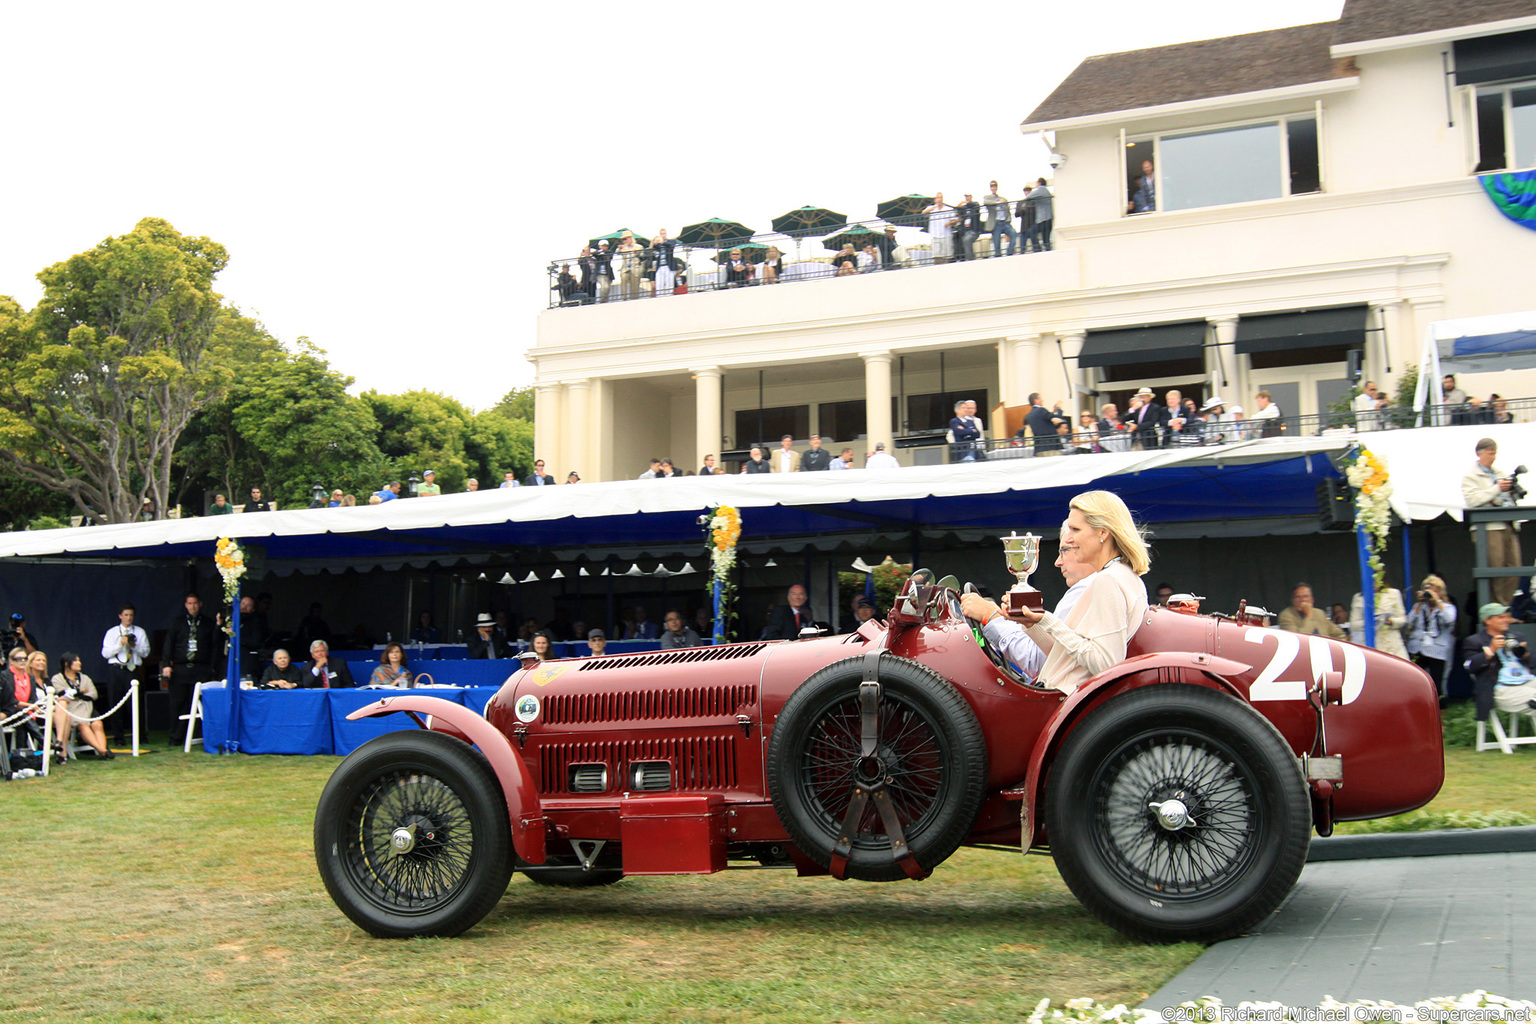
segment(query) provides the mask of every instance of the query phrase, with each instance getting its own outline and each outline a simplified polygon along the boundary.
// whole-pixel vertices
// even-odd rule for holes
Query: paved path
[[[1315,856],[1287,901],[1256,933],[1217,944],[1141,1005],[1157,1010],[1208,994],[1231,1006],[1245,1000],[1273,1000],[1295,1006],[1315,1006],[1327,995],[1342,1001],[1366,999],[1403,1003],[1483,989],[1511,998],[1536,999],[1536,852],[1532,852],[1536,829],[1498,829],[1460,841],[1451,833],[1354,845],[1345,855],[1372,859],[1337,859],[1345,840],[1314,840]],[[1473,851],[1503,848],[1505,852],[1441,852],[1458,848]],[[1412,855],[1415,849],[1437,855]]]

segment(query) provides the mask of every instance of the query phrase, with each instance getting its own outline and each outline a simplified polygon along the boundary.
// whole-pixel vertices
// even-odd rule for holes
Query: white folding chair
[[[1477,721],[1476,749],[1478,752],[1497,749],[1506,754],[1514,754],[1514,746],[1536,744],[1536,711],[1501,711],[1496,708],[1491,710],[1487,721]],[[1522,717],[1532,718],[1533,732],[1529,735],[1520,735],[1520,724]],[[1491,741],[1486,739],[1486,732],[1490,727],[1494,737]],[[1507,716],[1508,726],[1501,719],[1500,715]]]
[[[189,713],[177,717],[181,720],[186,722],[184,745],[184,753],[190,752],[193,741],[193,735],[194,723],[201,721],[203,717],[201,696],[204,684],[199,682],[194,685],[193,697]]]

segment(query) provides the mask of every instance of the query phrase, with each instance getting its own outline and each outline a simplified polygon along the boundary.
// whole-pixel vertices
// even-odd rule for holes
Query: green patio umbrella
[[[589,246],[596,249],[600,240],[607,240],[610,244],[610,248],[616,250],[623,235],[627,232],[635,235],[635,242],[642,247],[649,247],[651,239],[640,236],[627,228],[622,228],[608,234],[590,239]]]
[[[726,241],[748,239],[754,234],[753,230],[737,222],[716,218],[685,226],[675,240],[684,245],[717,245]]]
[[[925,208],[932,204],[934,197],[930,195],[910,194],[881,202],[877,206],[876,215],[880,218],[901,226],[909,226],[926,227],[927,222],[926,217],[922,212]]]
[[[793,237],[825,235],[827,232],[847,226],[847,219],[845,215],[825,208],[810,206],[804,206],[773,219],[771,223],[774,231]]]
[[[835,252],[842,249],[845,244],[852,243],[856,251],[861,249],[867,244],[874,243],[884,237],[882,232],[875,231],[860,224],[856,224],[844,231],[825,239],[824,244],[826,248]]]

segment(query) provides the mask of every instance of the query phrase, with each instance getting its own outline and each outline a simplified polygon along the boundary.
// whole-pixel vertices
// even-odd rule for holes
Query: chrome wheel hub
[[[1158,823],[1164,830],[1177,831],[1196,824],[1183,800],[1171,798],[1161,802],[1153,802],[1148,805],[1156,817]]]

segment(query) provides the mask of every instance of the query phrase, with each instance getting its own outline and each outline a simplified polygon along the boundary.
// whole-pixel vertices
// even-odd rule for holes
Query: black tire
[[[920,866],[930,870],[954,852],[974,825],[985,791],[987,759],[984,737],[971,707],[950,683],[926,666],[888,654],[880,660],[879,753],[878,775],[886,779],[907,845]],[[774,808],[798,848],[824,866],[829,866],[849,808],[861,759],[861,720],[858,697],[865,657],[859,656],[832,664],[811,675],[787,700],[775,724],[768,752],[767,771]],[[881,819],[871,800],[852,839],[846,875],[869,882],[906,878]]]
[[[1047,840],[1062,877],[1079,900],[1101,920],[1134,939],[1152,942],[1214,942],[1245,932],[1272,912],[1292,889],[1306,860],[1312,827],[1308,795],[1296,756],[1276,729],[1248,705],[1231,695],[1193,685],[1165,684],[1130,690],[1096,708],[1070,733],[1050,770],[1046,799]],[[1165,825],[1150,804],[1164,805],[1177,818],[1170,800],[1181,801],[1193,823]]]
[[[482,920],[507,890],[513,864],[509,818],[502,790],[483,755],[461,741],[444,734],[415,730],[387,734],[366,743],[341,763],[322,792],[315,818],[315,853],[321,876],[338,908],[365,931],[382,938],[457,935]],[[400,830],[410,830],[400,841],[411,845],[397,854],[391,841]]]

